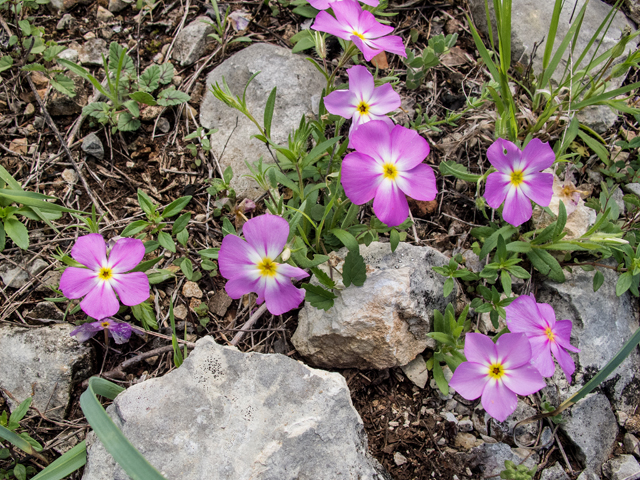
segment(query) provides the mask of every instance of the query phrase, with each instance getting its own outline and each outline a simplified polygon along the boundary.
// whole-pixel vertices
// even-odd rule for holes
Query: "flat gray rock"
[[[178,62],[182,67],[190,65],[198,61],[204,52],[208,38],[208,35],[214,31],[210,24],[211,20],[208,16],[199,16],[181,30],[176,38],[174,47],[172,53],[172,58]]]
[[[232,185],[239,196],[255,199],[264,193],[252,179],[242,176],[250,173],[244,162],[254,163],[262,156],[265,163],[274,161],[263,143],[250,137],[259,133],[255,125],[242,114],[216,99],[210,91],[211,85],[222,84],[222,76],[226,80],[233,94],[241,96],[247,82],[254,73],[261,72],[253,80],[247,89],[246,100],[251,114],[262,123],[266,101],[272,89],[278,87],[272,126],[272,138],[276,143],[286,144],[288,136],[299,124],[302,116],[311,115],[313,102],[318,103],[322,90],[326,85],[326,80],[304,56],[291,53],[290,49],[262,43],[252,45],[235,54],[213,70],[207,77],[205,94],[200,111],[199,121],[207,129],[216,128],[220,130],[211,137],[212,151],[224,168],[231,166],[234,173]]]
[[[106,40],[99,38],[92,38],[84,43],[78,52],[78,59],[81,65],[86,66],[103,66],[102,55],[108,58],[108,46]]]
[[[459,454],[460,459],[470,468],[478,468],[483,476],[479,477],[473,477],[489,480],[500,480],[500,473],[505,467],[505,461],[512,461],[515,465],[523,464],[530,469],[534,467],[538,462],[539,458],[537,454],[524,449],[512,448],[508,445],[504,443],[485,443],[477,447],[474,447],[469,453]]]
[[[104,148],[102,143],[98,136],[93,132],[86,136],[83,140],[81,148],[86,154],[91,155],[95,157],[100,160],[104,158]]]
[[[535,42],[539,45],[547,36],[554,6],[554,1],[524,0],[514,0],[512,4],[512,62],[520,61],[524,64],[529,63]],[[589,0],[575,50],[580,55],[612,7],[600,0]],[[581,120],[599,133],[604,133],[615,121],[618,115],[606,106],[594,106],[586,109],[577,115]],[[598,54],[614,47],[627,25],[632,31],[636,28],[622,13],[618,11],[598,50]],[[574,7],[574,2],[565,4],[560,16],[558,29],[554,44],[554,53],[567,34]],[[470,0],[469,4],[475,24],[486,34],[488,30],[486,20],[484,0]],[[533,62],[534,73],[541,73],[544,48],[544,42],[538,49]],[[557,81],[562,75],[568,60],[567,53],[556,69],[552,78]],[[627,44],[624,56],[618,58],[617,62],[621,62],[628,53],[636,48],[637,39]],[[619,88],[626,77],[622,76],[611,81],[611,89]],[[577,0],[573,20],[584,4],[586,0]],[[587,54],[581,66],[586,67],[592,55]],[[491,12],[493,16],[493,3],[489,2]],[[494,38],[497,39],[496,32],[494,27]],[[595,46],[592,46],[591,52],[595,51]]]
[[[567,474],[564,469],[559,463],[555,463],[553,466],[544,470],[541,475],[540,480],[571,480]]]
[[[162,377],[149,380],[133,386],[118,396],[107,411],[135,447],[168,479],[247,480],[290,480],[299,479],[328,480],[391,480],[381,466],[367,453],[367,440],[362,421],[353,407],[345,379],[339,374],[312,369],[299,362],[278,354],[241,353],[234,348],[219,346],[209,336],[197,341],[196,347],[181,367]],[[115,462],[92,433],[88,437],[88,458],[83,480],[125,480],[129,478]]]
[[[537,301],[551,304],[555,310],[557,319],[568,319],[573,321],[572,344],[582,350],[572,356],[578,365],[572,386],[567,383],[559,367],[552,380],[559,388],[561,398],[556,400],[556,390],[554,385],[544,391],[554,402],[568,398],[607,364],[639,327],[638,318],[638,300],[628,292],[619,297],[615,293],[618,274],[609,268],[598,268],[604,276],[604,283],[597,292],[593,292],[593,277],[595,272],[585,272],[576,267],[572,273],[565,272],[567,281],[561,284],[546,279],[542,280],[537,296]],[[604,384],[604,390],[616,409],[631,414],[637,405],[640,367],[640,355],[636,349],[610,376]]]
[[[606,478],[612,480],[636,480],[640,479],[640,465],[633,455],[622,455],[605,463],[603,467],[603,472]]]
[[[94,358],[93,349],[76,341],[69,333],[76,327],[69,324],[57,324],[49,327],[35,328],[25,328],[9,325],[0,327],[0,388],[8,391],[20,403],[34,392],[32,405],[48,418],[59,420],[64,418],[70,405],[71,394],[75,385],[88,377],[92,371]],[[18,405],[8,395],[7,400],[11,409]]]
[[[36,258],[36,259],[21,266],[14,266],[5,261],[3,265],[0,265],[0,277],[5,286],[15,289],[20,289],[26,284],[29,279],[29,275],[34,276],[38,274],[48,267],[48,263],[40,258]]]
[[[561,424],[561,429],[575,446],[577,458],[585,468],[590,468],[598,474],[603,463],[607,460],[613,449],[618,432],[618,426],[609,401],[603,394],[590,394],[569,409],[569,414],[564,416],[565,422]]]
[[[300,354],[313,365],[330,368],[382,369],[406,365],[433,342],[426,334],[431,331],[434,309],[444,312],[447,304],[455,299],[456,289],[446,298],[442,296],[445,278],[433,272],[432,267],[448,264],[449,258],[429,246],[421,247],[400,243],[393,254],[389,243],[372,242],[368,247],[360,244],[360,251],[367,266],[367,279],[363,286],[359,287],[353,285],[336,292],[337,296],[333,307],[326,311],[315,308],[307,302],[299,314],[298,327],[291,340]],[[347,252],[345,248],[330,255],[330,262],[340,272]],[[344,285],[334,269],[334,278],[339,286]]]

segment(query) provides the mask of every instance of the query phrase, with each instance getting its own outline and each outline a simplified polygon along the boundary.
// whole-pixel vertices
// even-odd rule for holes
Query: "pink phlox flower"
[[[563,182],[556,176],[554,174],[553,189],[553,195],[557,197],[559,201],[564,203],[567,215],[571,215],[583,202],[582,200],[583,196],[587,196],[589,192],[578,190],[574,183],[573,172],[568,169],[565,173],[565,178]]]
[[[242,228],[246,241],[235,235],[228,235],[224,237],[218,256],[219,271],[228,281],[225,287],[227,293],[232,299],[237,299],[246,294],[254,292],[258,295],[257,303],[260,304],[266,301],[267,308],[273,315],[279,315],[297,307],[304,299],[304,290],[296,288],[290,279],[301,279],[309,276],[304,270],[287,264],[275,262],[286,244],[289,233],[289,225],[283,218],[273,215],[262,215],[247,221]]]
[[[373,76],[364,66],[353,66],[347,70],[349,78],[349,90],[336,90],[323,99],[325,106],[329,113],[353,120],[349,132],[350,137],[359,126],[372,120],[382,120],[390,127],[394,126],[393,122],[386,114],[400,107],[401,101],[399,94],[395,92],[389,83],[375,88]],[[350,139],[349,148],[354,148]]]
[[[140,304],[150,296],[150,288],[147,276],[144,272],[135,272],[127,273],[140,263],[145,253],[144,245],[141,240],[130,238],[121,238],[115,243],[107,258],[107,248],[103,237],[98,234],[90,234],[79,238],[72,249],[71,256],[87,268],[69,267],[64,271],[60,281],[60,288],[65,296],[70,299],[85,297],[80,304],[81,308],[89,316],[98,320],[117,314],[120,307],[116,293],[124,305],[131,306]]]
[[[518,226],[530,219],[532,215],[532,208],[530,200],[544,207],[548,206],[552,196],[553,174],[540,172],[552,166],[555,160],[555,155],[548,143],[543,143],[538,139],[532,139],[522,151],[513,143],[504,139],[498,139],[488,148],[487,155],[490,162],[498,171],[490,174],[487,179],[484,197],[492,208],[497,209],[504,202],[503,219],[514,226]]]
[[[523,333],[528,337],[532,351],[532,365],[545,377],[552,377],[555,371],[555,365],[551,356],[555,357],[570,383],[575,369],[575,364],[572,358],[565,350],[577,352],[581,351],[570,344],[570,336],[573,323],[569,320],[556,321],[554,309],[548,304],[536,302],[534,296],[522,295],[512,302],[509,306],[505,307],[507,324],[511,332]]]
[[[78,342],[83,342],[95,336],[99,331],[106,330],[111,338],[118,344],[126,343],[130,338],[133,329],[131,325],[125,322],[119,322],[111,318],[107,318],[100,321],[82,324],[71,332],[70,335],[75,337]]]
[[[345,40],[351,40],[362,52],[368,62],[376,55],[383,51],[394,53],[406,58],[404,45],[401,36],[385,36],[392,32],[395,28],[378,23],[370,11],[363,11],[358,2],[353,0],[342,0],[331,3],[335,18],[325,11],[319,12],[311,28],[334,35]]]
[[[488,336],[476,333],[467,333],[465,341],[464,353],[468,361],[461,364],[457,367],[449,383],[464,399],[473,400],[482,397],[481,402],[485,411],[494,418],[501,422],[514,412],[517,406],[517,395],[528,396],[545,387],[546,383],[538,371],[530,364],[531,356],[531,348],[525,335],[512,333],[502,335],[495,344]]]
[[[433,200],[437,194],[435,175],[431,167],[422,163],[430,151],[429,143],[415,131],[397,125],[391,129],[384,121],[373,120],[359,127],[350,138],[356,151],[346,155],[342,165],[342,183],[347,196],[355,205],[362,205],[374,198],[373,209],[377,217],[388,226],[398,226],[409,216],[409,208],[405,194],[417,200],[426,201]]]
[[[325,10],[332,7],[335,2],[341,0],[308,0],[311,6],[319,10]],[[376,8],[379,4],[379,0],[359,0],[365,4]]]

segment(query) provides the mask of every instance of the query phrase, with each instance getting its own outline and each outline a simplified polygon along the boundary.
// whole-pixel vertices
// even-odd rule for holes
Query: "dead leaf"
[[[380,69],[384,70],[389,68],[389,65],[387,59],[386,52],[383,51],[373,57],[371,61],[373,65]]]
[[[450,50],[446,55],[442,57],[441,61],[443,65],[451,67],[458,66],[466,64],[469,60],[465,52],[461,48],[453,46]]]

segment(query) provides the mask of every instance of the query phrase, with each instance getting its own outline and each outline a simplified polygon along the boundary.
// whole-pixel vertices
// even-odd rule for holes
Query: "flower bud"
[[[285,248],[282,252],[281,256],[282,262],[287,262],[289,259],[291,255],[291,250],[287,247],[285,247]]]

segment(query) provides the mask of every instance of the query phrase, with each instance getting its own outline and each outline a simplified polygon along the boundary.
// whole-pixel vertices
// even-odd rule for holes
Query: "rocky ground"
[[[153,299],[160,326],[159,336],[134,336],[128,344],[106,346],[99,336],[80,346],[69,334],[82,314],[66,314],[67,304],[54,302],[60,264],[51,256],[58,247],[67,252],[82,232],[68,215],[58,221],[59,232],[30,221],[31,246],[26,252],[9,243],[0,256],[0,410],[10,410],[29,395],[34,403],[23,426],[43,444],[49,461],[86,438],[90,447],[87,467],[69,478],[120,479],[123,474],[93,435],[78,405],[88,376],[99,373],[129,389],[108,410],[134,444],[170,478],[294,478],[303,461],[313,478],[450,479],[498,478],[506,460],[539,467],[535,479],[640,479],[640,354],[636,350],[602,386],[563,415],[563,423],[543,422],[513,429],[516,423],[539,412],[543,400],[557,405],[593,377],[639,326],[638,300],[629,293],[615,296],[616,272],[600,265],[605,281],[596,294],[592,290],[593,272],[573,271],[563,285],[535,276],[526,287],[575,324],[571,342],[579,348],[573,385],[558,375],[541,394],[520,401],[517,411],[502,424],[488,418],[479,405],[454,393],[442,396],[423,364],[435,347],[423,335],[431,329],[434,309],[442,311],[451,300],[459,309],[469,301],[461,283],[446,300],[442,295],[444,279],[430,269],[463,252],[469,268],[481,267],[471,248],[470,228],[487,223],[474,207],[475,186],[438,176],[438,199],[410,204],[416,225],[393,255],[386,238],[361,250],[370,271],[366,286],[345,288],[329,313],[307,306],[279,317],[266,315],[243,336],[236,349],[226,348],[253,311],[251,301],[232,301],[224,291],[224,278],[203,270],[198,282],[187,281],[172,261],[184,255],[200,266],[197,250],[220,246],[222,221],[212,214],[215,200],[205,190],[231,164],[237,194],[255,199],[261,214],[260,189],[245,177],[244,159],[267,155],[247,120],[215,100],[207,88],[224,76],[233,89],[242,88],[253,72],[261,71],[247,91],[248,107],[260,110],[273,86],[279,86],[272,137],[282,143],[302,115],[316,113],[324,78],[301,56],[291,54],[290,37],[310,23],[282,3],[232,2],[227,6],[251,20],[246,30],[229,34],[249,37],[253,43],[232,43],[223,48],[207,35],[213,30],[199,20],[213,18],[211,5],[201,2],[161,2],[146,17],[123,0],[58,1],[36,18],[49,37],[70,48],[63,55],[97,72],[111,40],[127,46],[139,70],[171,60],[176,70],[171,84],[192,96],[185,108],[149,107],[141,112],[142,126],[138,133],[114,133],[79,118],[82,109],[93,97],[92,85],[74,77],[77,95],[73,100],[55,92],[41,75],[31,76],[80,167],[80,176],[45,122],[31,89],[15,78],[4,79],[0,102],[2,164],[25,188],[56,196],[67,206],[88,212],[93,204],[107,214],[100,233],[109,238],[143,215],[135,196],[139,187],[162,206],[183,195],[192,195],[189,247],[165,253],[157,267],[176,271],[176,278],[153,286]],[[414,120],[416,106],[436,117],[463,108],[466,96],[476,95],[486,80],[464,16],[470,10],[478,19],[477,3],[390,2],[397,33],[405,38],[417,31],[416,48],[422,48],[434,34],[458,33],[458,44],[417,91],[398,84],[404,107],[393,119],[399,124]],[[444,160],[454,160],[482,172],[488,165],[484,152],[493,139],[494,110],[487,105],[453,123],[425,133],[433,149],[426,161],[435,166]],[[639,131],[632,116],[612,118],[609,109],[598,109],[584,119],[612,145],[619,139],[631,140]],[[522,2],[514,18],[515,54],[525,66],[533,34],[530,19],[541,2]],[[176,370],[171,355],[167,306],[173,298],[178,330],[187,342],[198,342],[183,366]],[[213,156],[191,156],[184,137],[200,126],[220,129],[212,138]],[[601,178],[597,157],[587,152],[576,182],[597,195]],[[473,325],[483,332],[494,329],[487,318],[472,315]],[[403,79],[404,64],[389,55],[389,70]],[[607,5],[594,0],[589,21],[598,21]],[[329,44],[330,61],[340,53],[338,44]],[[637,22],[637,11],[632,3],[625,12]],[[331,254],[338,269],[344,252]],[[637,81],[637,71],[624,81]],[[618,24],[631,22],[620,14]],[[514,284],[517,294],[526,285]]]

